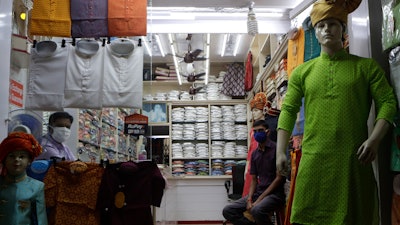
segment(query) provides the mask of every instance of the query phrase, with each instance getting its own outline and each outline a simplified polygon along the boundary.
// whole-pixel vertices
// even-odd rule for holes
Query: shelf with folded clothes
[[[283,36],[278,40],[275,36],[274,41],[271,41],[271,52],[265,56],[265,62],[263,66],[256,68],[259,70],[252,70],[255,72],[252,74],[257,74],[257,76],[254,80],[254,83],[252,91],[247,97],[247,99],[253,98],[255,94],[261,91],[266,91],[267,87],[270,83],[266,80],[272,76],[277,75],[278,86],[283,82],[282,75],[281,71],[284,71],[282,66],[284,61],[287,57],[288,45],[288,40],[287,36]]]
[[[198,102],[194,106],[186,102],[169,103],[170,121],[171,121],[170,132],[170,157],[169,161],[172,175],[176,176],[216,176],[229,175],[231,169],[218,166],[218,160],[227,161],[229,167],[229,163],[234,163],[243,160],[247,157],[247,138],[248,134],[247,115],[247,103],[242,100],[234,102],[219,102],[215,104],[211,101],[203,103]],[[217,165],[212,167],[214,160],[217,160]],[[201,165],[197,170],[197,164]]]
[[[130,144],[134,142],[131,136],[124,134],[124,120],[125,116],[135,113],[136,111],[131,109],[117,108],[105,108],[101,109],[79,109],[78,146],[86,146],[88,154],[90,153],[89,160],[99,162],[101,159],[108,158],[118,161],[126,161],[129,157],[128,151]],[[87,160],[86,158],[82,160]]]

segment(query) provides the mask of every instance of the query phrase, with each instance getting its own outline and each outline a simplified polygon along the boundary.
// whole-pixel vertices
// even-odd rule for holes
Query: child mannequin
[[[47,220],[44,195],[44,183],[31,178],[26,175],[26,169],[29,163],[31,163],[33,158],[37,157],[41,153],[42,149],[39,144],[31,134],[20,132],[11,132],[9,136],[2,141],[0,145],[0,161],[3,165],[0,178],[0,225],[23,224],[48,225]]]

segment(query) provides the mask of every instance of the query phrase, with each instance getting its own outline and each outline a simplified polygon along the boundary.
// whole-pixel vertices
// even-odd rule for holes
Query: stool
[[[285,206],[282,207],[274,211],[276,219],[275,221],[275,225],[284,225],[285,217]]]

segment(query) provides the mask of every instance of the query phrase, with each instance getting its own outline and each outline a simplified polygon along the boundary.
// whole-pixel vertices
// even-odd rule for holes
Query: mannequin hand
[[[367,139],[359,148],[357,152],[358,160],[360,160],[360,162],[364,164],[370,163],[376,158],[377,150],[378,152],[379,142],[377,141],[373,141],[369,139]]]
[[[277,170],[279,174],[286,177],[288,175],[287,158],[286,154],[281,151],[277,151],[276,154],[276,164]]]

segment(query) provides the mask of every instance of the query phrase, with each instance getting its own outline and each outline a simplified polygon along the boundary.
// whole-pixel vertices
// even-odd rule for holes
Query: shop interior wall
[[[380,146],[381,147],[378,152],[378,160],[376,161],[378,170],[378,177],[380,204],[381,224],[391,224],[391,209],[393,189],[393,175],[390,168],[391,154],[391,148],[392,138],[391,140],[392,132],[391,130],[385,137]],[[367,13],[370,24],[369,29],[369,34],[370,38],[369,43],[371,47],[371,57],[378,61],[385,71],[388,77],[390,73],[388,59],[388,53],[382,51],[382,34],[381,30],[383,17],[382,10],[376,10],[382,8],[382,3],[387,0],[378,1],[369,0],[362,4],[368,4],[368,12]],[[372,120],[369,124],[373,124]]]
[[[382,67],[385,71],[388,77],[390,73],[388,61],[388,54],[382,51],[382,34],[381,30],[382,20],[382,11],[375,9],[380,9],[385,0],[379,1],[369,0],[367,1],[362,1],[361,4],[357,10],[351,14],[351,25],[351,30],[349,30],[350,44],[350,52],[353,54],[375,59]],[[391,137],[392,131],[390,131],[382,142],[378,154],[378,159],[373,164],[375,171],[376,178],[378,183],[380,203],[380,210],[381,224],[391,224],[391,206],[393,189],[392,186],[393,176],[390,170],[390,153]],[[372,109],[368,123],[371,132],[374,122],[375,114]]]
[[[6,120],[8,117],[8,107],[4,106],[8,106],[9,90],[9,84],[8,80],[10,72],[10,63],[11,45],[11,41],[12,11],[12,1],[0,1],[0,43],[2,43],[2,48],[0,52],[0,78],[2,79],[0,83],[0,105],[3,107],[0,107],[0,140],[2,140],[6,137],[7,133],[7,124]]]

